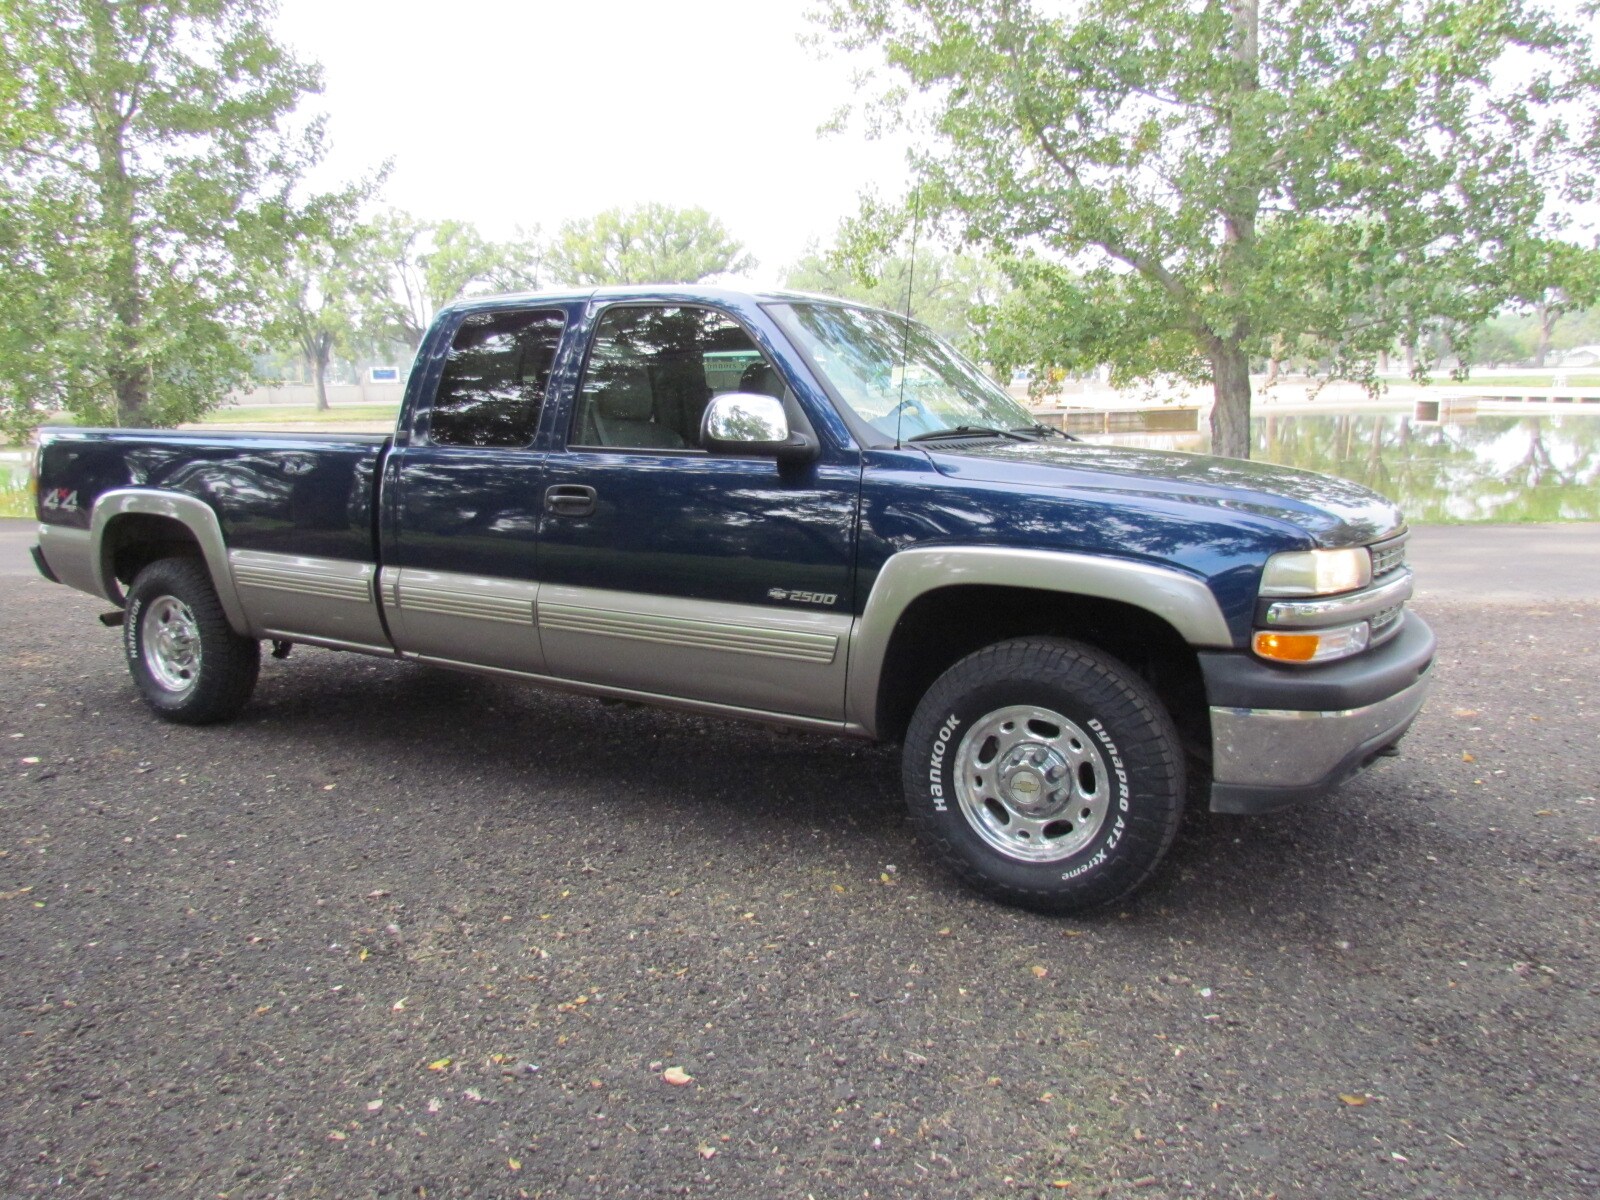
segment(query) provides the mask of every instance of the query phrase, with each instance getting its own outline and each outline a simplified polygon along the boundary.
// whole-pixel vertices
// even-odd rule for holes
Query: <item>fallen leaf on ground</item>
[[[1362,1094],[1342,1093],[1337,1097],[1341,1102],[1350,1107],[1357,1107],[1364,1106],[1368,1101],[1368,1097]]]
[[[692,1082],[694,1077],[685,1072],[681,1067],[673,1066],[666,1069],[662,1074],[662,1079],[669,1084],[676,1086],[683,1086]]]
[[[367,1103],[366,1107],[369,1112],[376,1112],[381,1110],[384,1106],[384,1102],[381,1098]]]
[[[522,1164],[519,1159],[512,1157],[507,1160],[509,1169],[513,1171],[520,1171]]]
[[[702,1159],[709,1160],[713,1158],[717,1153],[716,1149],[701,1142],[696,1151]]]
[[[329,1132],[327,1136],[328,1140],[339,1141],[341,1142],[347,1140],[347,1136],[344,1132],[335,1130]]]
[[[1470,763],[1471,762],[1475,762],[1475,756],[1470,753],[1464,752],[1462,755],[1462,761]]]
[[[1035,965],[1030,968],[1032,974],[1036,977],[1041,979],[1047,977],[1048,973],[1048,969],[1041,965]]]
[[[453,1060],[449,1057],[444,1057],[427,1064],[427,1069],[431,1071],[442,1071],[446,1069],[451,1065]]]

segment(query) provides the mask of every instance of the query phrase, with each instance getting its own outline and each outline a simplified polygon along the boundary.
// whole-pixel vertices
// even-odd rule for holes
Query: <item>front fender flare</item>
[[[1213,593],[1203,580],[1176,569],[1122,559],[1074,553],[993,547],[927,547],[904,550],[890,557],[878,575],[863,610],[850,635],[846,712],[848,725],[875,737],[883,665],[893,633],[904,612],[919,596],[948,587],[968,585],[1008,586],[1118,601],[1146,610],[1171,625],[1192,647],[1232,648],[1234,640]]]
[[[198,544],[220,602],[231,627],[242,636],[252,636],[252,630],[235,587],[228,561],[227,549],[219,519],[214,509],[199,498],[182,493],[154,489],[124,488],[107,491],[95,502],[90,527],[91,559],[101,594],[115,603],[124,603],[125,598],[108,551],[106,532],[116,519],[129,514],[160,516],[176,521],[187,529]]]

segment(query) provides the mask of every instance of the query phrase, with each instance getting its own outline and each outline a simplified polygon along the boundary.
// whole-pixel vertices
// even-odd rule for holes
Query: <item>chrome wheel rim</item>
[[[201,640],[197,623],[192,612],[186,604],[172,596],[162,596],[147,604],[141,619],[141,643],[144,663],[157,684],[169,692],[182,692],[194,686],[201,667]]]
[[[1110,804],[1111,782],[1100,748],[1087,732],[1054,710],[1024,704],[995,710],[974,724],[960,743],[954,763],[954,782],[959,806],[968,823],[986,844],[1007,857],[1026,862],[1057,862],[1075,855],[1092,842],[1105,823]]]

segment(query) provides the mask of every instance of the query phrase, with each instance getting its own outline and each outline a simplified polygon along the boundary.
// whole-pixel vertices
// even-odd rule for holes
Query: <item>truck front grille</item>
[[[1370,546],[1372,562],[1372,578],[1377,580],[1405,566],[1407,559],[1407,544],[1410,533],[1405,533],[1398,536]]]
[[[1402,602],[1373,614],[1368,620],[1370,631],[1370,644],[1376,645],[1398,631],[1400,618],[1406,605]]]

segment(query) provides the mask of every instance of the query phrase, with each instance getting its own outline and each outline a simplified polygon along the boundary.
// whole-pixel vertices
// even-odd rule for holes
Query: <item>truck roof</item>
[[[878,307],[832,296],[785,289],[747,289],[704,284],[663,283],[556,289],[463,297],[445,306],[439,311],[476,311],[532,303],[554,303],[578,301],[608,301],[624,299],[736,304],[753,301],[758,303],[803,301],[869,309]]]

